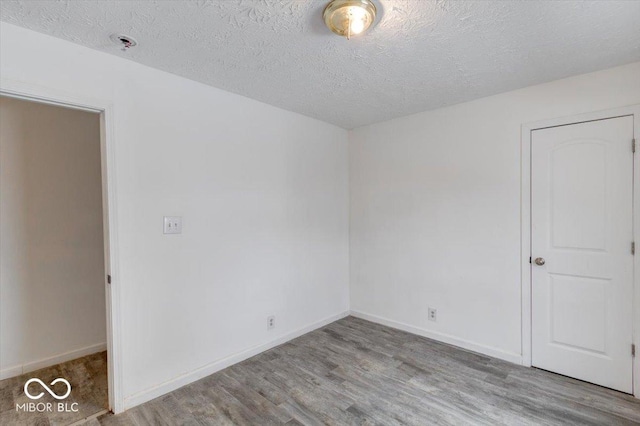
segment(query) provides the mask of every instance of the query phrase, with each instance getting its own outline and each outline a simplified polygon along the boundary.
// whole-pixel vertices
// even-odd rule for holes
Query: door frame
[[[522,365],[532,367],[532,299],[531,295],[532,283],[530,258],[532,257],[531,245],[531,149],[532,131],[547,128],[626,116],[633,116],[634,136],[636,140],[636,152],[633,159],[634,174],[633,195],[633,240],[640,245],[640,185],[637,180],[640,173],[640,103],[629,106],[527,123],[521,125],[521,303]],[[633,292],[632,321],[633,343],[640,347],[640,251],[637,250],[633,264]],[[633,387],[633,394],[640,399],[640,353],[632,361]],[[631,149],[631,140],[628,147]]]
[[[124,402],[122,392],[122,366],[120,296],[119,263],[119,253],[117,225],[116,165],[114,129],[114,105],[108,101],[80,96],[18,81],[2,78],[0,82],[0,95],[41,103],[98,113],[100,117],[100,137],[103,225],[105,275],[104,279],[106,308],[106,332],[108,365],[108,390],[109,410],[117,414],[124,411]],[[107,283],[107,275],[111,275],[111,283]]]

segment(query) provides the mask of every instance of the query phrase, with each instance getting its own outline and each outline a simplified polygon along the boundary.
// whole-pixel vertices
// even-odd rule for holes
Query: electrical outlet
[[[434,308],[430,308],[429,306],[428,311],[428,317],[429,321],[437,321],[437,310]]]
[[[275,328],[275,316],[272,315],[267,318],[267,330],[270,330]]]

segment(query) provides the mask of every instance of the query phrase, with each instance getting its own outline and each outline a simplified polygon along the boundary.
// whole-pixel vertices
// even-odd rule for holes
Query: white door
[[[627,116],[536,130],[532,132],[531,156],[532,272],[532,365],[544,369],[632,394],[632,311],[633,289],[632,221],[633,163],[632,143],[633,135],[633,116]]]

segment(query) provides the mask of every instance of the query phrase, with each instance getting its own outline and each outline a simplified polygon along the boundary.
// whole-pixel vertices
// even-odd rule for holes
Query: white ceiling
[[[640,1],[477,1],[375,0],[380,16],[369,33],[348,41],[329,32],[322,20],[322,11],[327,1],[281,0],[115,1],[4,1],[0,2],[0,19],[15,24],[116,55],[350,129],[368,124],[560,78],[640,60]],[[137,39],[140,45],[128,52],[122,52],[108,40],[111,33],[125,33]]]

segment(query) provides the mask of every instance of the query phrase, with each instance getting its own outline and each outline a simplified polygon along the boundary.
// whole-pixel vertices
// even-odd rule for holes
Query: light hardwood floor
[[[128,411],[118,416],[106,415],[90,421],[88,425],[266,425],[270,424],[395,425],[403,424],[420,425],[623,425],[640,424],[640,401],[628,395],[537,369],[523,367],[453,347],[359,319],[348,317]]]
[[[68,425],[107,410],[108,406],[107,361],[107,352],[102,352],[59,364],[12,378],[0,381],[0,425],[4,426],[23,425]],[[63,401],[56,400],[45,391],[43,397],[37,400],[30,400],[24,393],[24,385],[30,378],[38,378],[46,384],[50,384],[54,379],[63,378],[69,381],[72,387],[72,391],[69,397]],[[28,402],[57,404],[64,401],[71,408],[69,404],[77,403],[78,412],[58,412],[56,407],[52,412],[27,412],[16,410],[16,404],[23,404]],[[66,392],[66,385],[58,383],[52,388],[56,394],[61,395]],[[44,391],[38,384],[30,384],[29,391],[35,396]]]

